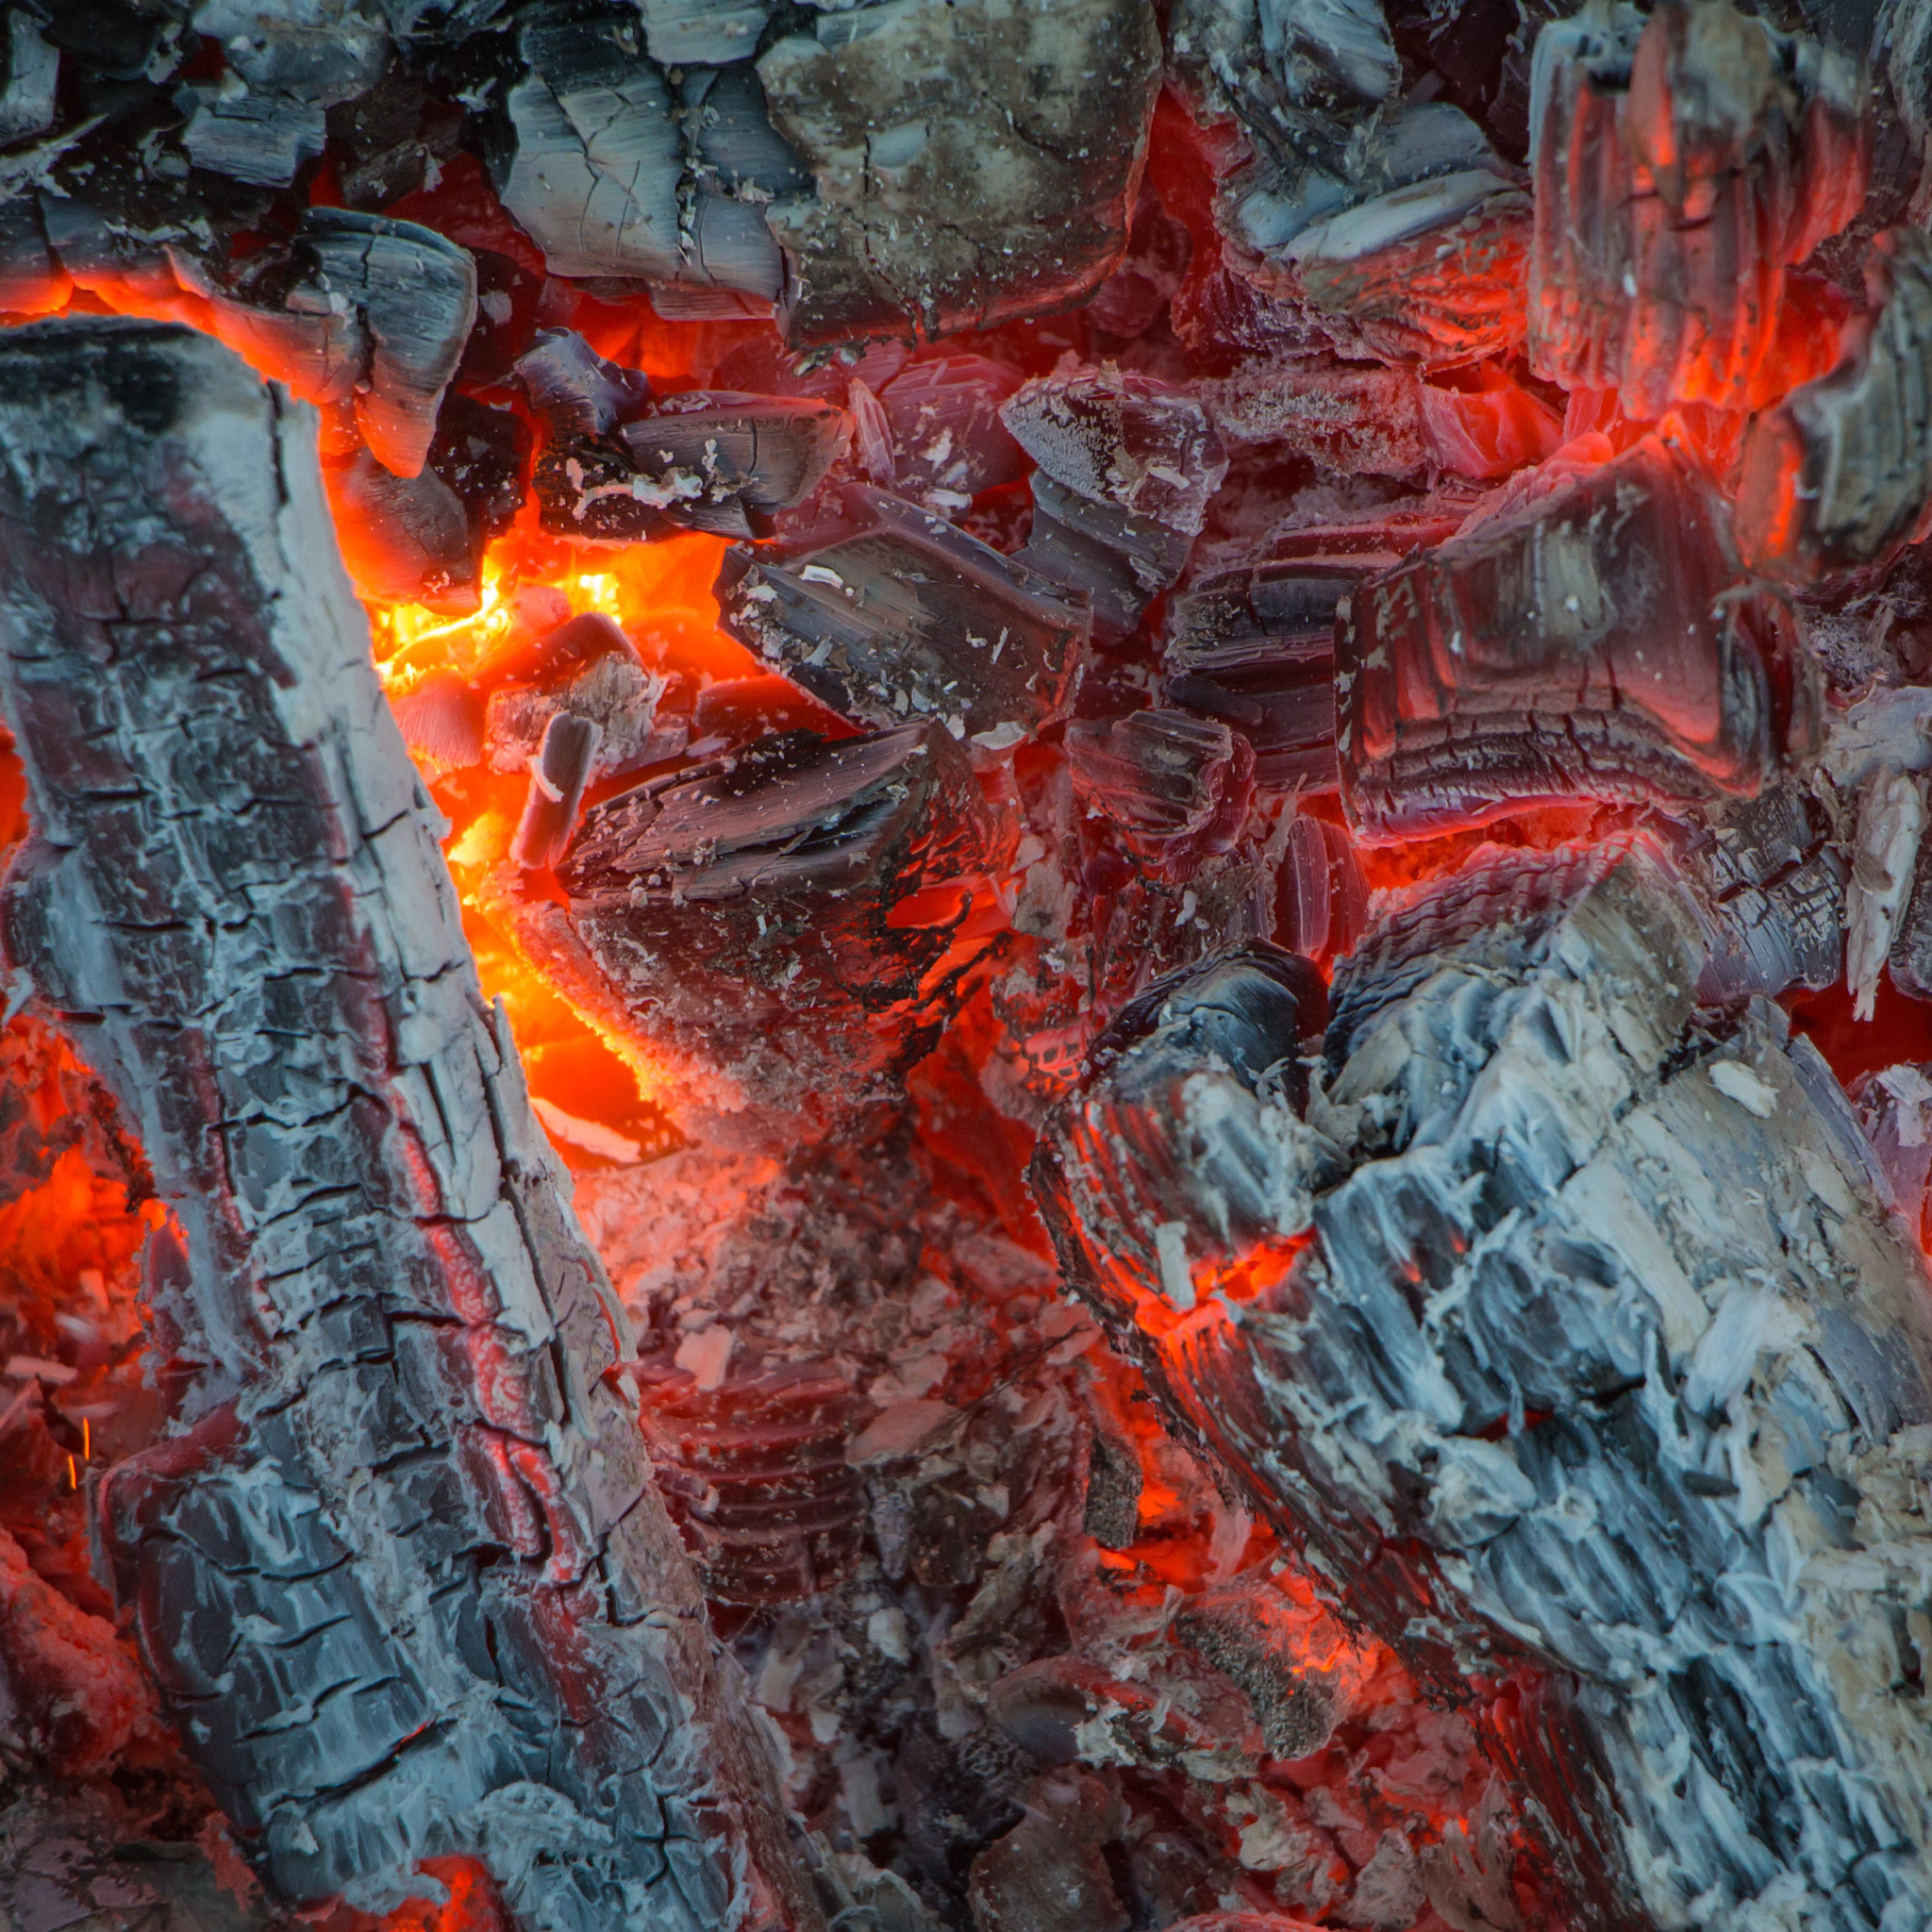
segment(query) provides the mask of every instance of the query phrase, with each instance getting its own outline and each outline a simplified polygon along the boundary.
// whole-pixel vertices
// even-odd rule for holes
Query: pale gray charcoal
[[[852,440],[851,417],[837,407],[809,398],[762,397],[725,392],[692,391],[664,400],[649,417],[625,425],[618,433],[634,464],[633,500],[653,490],[666,493],[665,510],[691,527],[739,537],[770,534],[772,514],[808,499]]]
[[[554,865],[568,846],[603,734],[596,721],[560,710],[548,719],[540,746],[530,759],[530,783],[525,804],[509,849],[512,861],[529,871]]]
[[[1000,0],[887,0],[882,4],[820,14],[810,30],[780,39],[757,62],[773,124],[814,175],[817,194],[774,202],[767,216],[786,253],[787,281],[779,310],[790,340],[814,344],[873,334],[940,336],[1068,306],[1092,292],[1124,253],[1160,70],[1160,42],[1147,0],[1070,0],[1070,5],[1008,7]]]
[[[813,695],[855,720],[887,727],[908,718],[935,717],[956,737],[1011,744],[1062,713],[1075,683],[1090,625],[1089,612],[1043,578],[931,514],[869,485],[850,485],[841,492],[845,522],[836,538],[770,551],[733,550],[718,583],[722,622],[727,630]]]
[[[0,86],[0,146],[8,146],[47,130],[54,123],[59,63],[59,51],[42,37],[37,21],[21,6],[7,9],[5,27],[7,53],[5,86]]]
[[[1924,778],[1888,768],[1872,775],[1860,795],[1851,854],[1851,873],[1846,903],[1845,983],[1854,999],[1854,1018],[1868,1022],[1874,1015],[1877,984],[1894,942],[1910,892],[1926,816]]]
[[[150,1307],[190,1374],[165,1441],[115,1466],[96,1500],[102,1553],[185,1749],[277,1898],[317,1903],[339,1891],[378,1911],[407,1892],[418,1859],[450,1851],[482,1857],[525,1932],[810,1927],[820,1922],[795,1880],[768,1762],[643,1457],[634,1411],[604,1372],[630,1349],[627,1327],[528,1106],[504,1017],[482,1002],[431,808],[376,682],[365,625],[334,553],[319,481],[315,421],[208,339],[158,324],[90,318],[25,328],[0,341],[0,677],[39,835],[8,881],[8,956],[114,1094],[182,1234],[157,1233],[146,1255]]]
[[[1174,1413],[1427,1684],[1512,1667],[1548,1688],[1480,1719],[1543,1767],[1519,1792],[1523,1823],[1570,1873],[1572,1923],[1755,1932],[1774,1912],[1842,1932],[1923,1924],[1931,1910],[1932,1734],[1920,1697],[1932,1429],[1932,1335],[1924,1256],[1891,1212],[1879,1163],[1829,1069],[1769,1002],[1700,1009],[1707,910],[1657,848],[1629,839],[1594,849],[1490,855],[1393,904],[1336,974],[1324,1051],[1302,1106],[1304,1008],[1231,998],[1256,971],[1233,960],[1150,1002],[1050,1125],[1034,1175],[1071,1277],[1144,1363]],[[1265,1264],[1191,1340],[1158,1343],[1133,1312],[1152,1293],[1185,1310],[1231,1261]]]
[[[217,89],[183,88],[176,103],[190,109],[190,118],[181,134],[182,142],[194,165],[245,183],[265,186],[289,186],[303,164],[322,155],[327,138],[326,112],[321,102],[252,90],[225,99]]]
[[[477,317],[476,267],[467,249],[419,225],[342,209],[312,208],[304,214],[297,238],[315,264],[311,287],[334,308],[339,305],[360,317],[370,345],[367,370],[355,393],[356,420],[374,457],[400,477],[421,473],[435,435],[439,408]]]
[[[639,0],[645,24],[646,45],[651,58],[664,67],[704,66],[749,60],[770,16],[770,9],[758,0]]]
[[[758,74],[749,64],[722,67],[691,67],[686,71],[680,91],[684,127],[689,225],[697,264],[708,280],[769,303],[779,299],[785,266],[778,243],[763,215],[772,202],[811,192],[810,173],[771,125]]]
[[[592,779],[611,778],[675,757],[684,749],[691,733],[688,721],[676,716],[659,716],[658,707],[667,686],[662,675],[646,671],[629,647],[600,656],[572,675],[553,683],[519,685],[491,692],[487,707],[487,747],[490,765],[498,772],[526,768],[556,714],[565,710],[596,723],[600,730],[591,767]]]

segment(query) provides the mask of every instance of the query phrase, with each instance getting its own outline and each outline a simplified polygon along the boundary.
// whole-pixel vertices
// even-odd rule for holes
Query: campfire
[[[1932,17],[1917,0],[1740,12],[1727,0],[893,0],[773,8],[749,0],[15,0],[0,30],[0,1926],[40,1932],[1906,1932],[1932,1924],[1932,1284],[1924,1254],[1932,1164]]]

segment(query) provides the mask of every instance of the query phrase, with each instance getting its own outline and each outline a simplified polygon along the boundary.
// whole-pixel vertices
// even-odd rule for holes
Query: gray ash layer
[[[488,1859],[518,1921],[534,1928],[809,1925],[764,1757],[643,1457],[632,1410],[602,1376],[625,1335],[621,1311],[562,1195],[501,1016],[482,1004],[427,805],[375,678],[364,630],[330,547],[309,419],[208,341],[166,325],[92,321],[45,325],[5,343],[4,614],[8,720],[26,762],[39,840],[8,878],[8,948],[116,1093],[187,1241],[158,1235],[148,1257],[153,1305],[193,1373],[172,1437],[117,1467],[101,1498],[100,1536],[149,1665],[193,1758],[283,1898],[383,1901],[426,1854],[466,1850]]]
[[[1924,1258],[1893,1218],[1873,1152],[1824,1062],[1762,1003],[1720,1019],[1696,1008],[1705,917],[1660,857],[1641,845],[1594,854],[1494,857],[1388,913],[1343,966],[1307,1104],[1296,1093],[1311,1008],[1266,963],[1232,960],[1173,991],[1060,1113],[1035,1173],[1070,1272],[1109,1324],[1147,1357],[1174,1408],[1378,1631],[1442,1682],[1527,1660],[1572,1685],[1540,1741],[1557,1774],[1517,1794],[1578,1860],[1578,1924],[1624,1923],[1638,1904],[1659,1925],[1762,1926],[1771,1915],[1841,1929],[1920,1923],[1932,1907],[1924,1807],[1932,1753],[1921,1714],[1931,1360]],[[1135,1337],[1130,1297],[1149,1291],[1186,1308],[1222,1263],[1307,1233],[1313,1241],[1254,1295],[1158,1345]]]

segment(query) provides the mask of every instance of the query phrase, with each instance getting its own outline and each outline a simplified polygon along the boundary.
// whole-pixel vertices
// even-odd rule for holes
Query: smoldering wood
[[[597,721],[560,709],[547,720],[539,747],[530,761],[530,788],[509,851],[512,861],[527,870],[547,868],[559,858],[569,843],[603,734]]]
[[[1932,245],[1917,230],[1892,229],[1879,237],[1867,262],[1868,310],[1849,356],[1830,374],[1801,386],[1754,422],[1740,475],[1735,520],[1740,549],[1751,566],[1797,582],[1889,561],[1917,531],[1932,500]]]
[[[786,279],[778,308],[788,339],[802,345],[881,333],[935,337],[1075,303],[1095,288],[1123,254],[1160,70],[1159,34],[1145,0],[1082,0],[1048,10],[1024,0],[975,0],[962,7],[918,2],[821,14],[811,28],[778,40],[757,62],[773,124],[813,174],[816,194],[774,202],[766,217],[785,254]]]
[[[1760,1924],[1770,1897],[1845,1929],[1919,1919],[1932,1897],[1924,1817],[1931,1745],[1918,1703],[1931,1358],[1924,1256],[1890,1207],[1879,1165],[1828,1068],[1771,1005],[1699,1009],[1703,914],[1667,859],[1645,845],[1488,858],[1391,908],[1337,973],[1324,1048],[1306,1104],[1296,1098],[1309,1011],[1237,958],[1176,988],[1103,1058],[1045,1136],[1035,1179],[1070,1274],[1154,1378],[1168,1407],[1426,1682],[1542,1671],[1541,1716],[1501,1740],[1529,1822],[1569,1859],[1578,1924],[1697,1922],[1727,1932]],[[1133,1320],[1134,1297],[1157,1294],[1184,1311],[1229,1263],[1275,1255],[1256,1290],[1159,1340]]]
[[[1378,840],[1482,824],[1536,800],[1586,798],[1710,807],[1726,798],[1753,798],[1816,746],[1822,723],[1819,680],[1788,606],[1747,585],[1728,547],[1724,505],[1707,477],[1652,436],[1599,468],[1553,475],[1547,491],[1360,587],[1337,627],[1338,740],[1344,801],[1355,827]]]
[[[1068,725],[1065,741],[1074,795],[1091,816],[1108,821],[1126,848],[1172,879],[1189,878],[1204,858],[1231,849],[1243,824],[1252,790],[1253,752],[1246,740],[1222,722],[1201,720],[1178,710],[1152,709],[1111,720],[1077,720]]]
[[[504,1019],[482,1004],[429,807],[376,685],[363,623],[334,558],[318,481],[313,422],[210,341],[167,325],[91,319],[25,329],[0,342],[6,703],[39,835],[7,886],[8,948],[136,1126],[177,1230],[154,1237],[147,1263],[156,1332],[190,1373],[172,1437],[114,1469],[98,1499],[101,1543],[169,1712],[269,1886],[285,1900],[393,1899],[421,1857],[461,1850],[487,1861],[518,1924],[537,1928],[810,1926],[760,1746],[652,1479],[632,1410],[603,1374],[627,1347],[625,1324],[528,1108]]]
[[[895,925],[892,916],[924,891],[961,880],[984,861],[983,805],[961,754],[937,726],[912,725],[833,741],[804,731],[782,732],[736,754],[653,780],[592,807],[556,871],[566,900],[507,892],[503,913],[529,959],[607,1038],[625,1041],[653,1072],[666,1105],[715,1136],[798,1141],[862,1113],[926,1047],[951,988],[927,984],[949,945],[953,919]]]
[[[842,488],[830,541],[807,539],[755,551],[737,546],[727,555],[718,586],[723,627],[812,695],[853,720],[887,728],[908,717],[942,719],[957,738],[1024,737],[1063,713],[1078,676],[1091,616],[1056,585],[929,512],[866,484]]]
[[[1536,226],[1529,268],[1529,357],[1537,374],[1566,386],[1617,389],[1632,420],[1656,421],[1674,401],[1749,408],[1774,357],[1787,271],[1853,219],[1864,200],[1869,144],[1857,63],[1835,46],[1778,32],[1719,0],[1662,6],[1649,19],[1620,0],[1547,25],[1535,44],[1531,130]]]

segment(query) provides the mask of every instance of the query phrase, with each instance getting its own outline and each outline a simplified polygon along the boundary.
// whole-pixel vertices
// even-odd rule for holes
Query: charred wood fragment
[[[813,173],[817,194],[774,202],[766,217],[785,252],[786,282],[779,308],[788,338],[806,344],[879,333],[935,337],[1072,305],[1093,291],[1124,253],[1160,72],[1161,50],[1153,10],[1141,0],[1078,0],[1048,9],[1034,0],[974,0],[958,6],[920,0],[909,6],[868,6],[819,15],[811,31],[781,38],[758,62],[774,125]]]
[[[918,922],[908,917],[922,891],[954,884],[981,865],[985,837],[979,793],[951,740],[933,726],[911,726],[832,741],[798,730],[760,741],[742,753],[651,781],[592,807],[557,870],[565,903],[534,893],[507,908],[526,957],[607,1037],[623,1042],[669,1087],[666,1103],[724,1133],[792,1137],[859,1111],[924,1050],[946,996],[928,977],[947,952],[957,904]]]
[[[1674,401],[1752,408],[1761,377],[1771,381],[1787,271],[1855,217],[1864,198],[1869,142],[1857,64],[1832,45],[1782,34],[1721,0],[1672,0],[1647,19],[1623,0],[1599,0],[1571,20],[1549,23],[1536,42],[1531,118],[1536,226],[1529,268],[1529,351],[1537,373],[1568,388],[1617,389],[1631,420],[1656,422]]]
[[[1667,805],[1754,797],[1816,742],[1820,701],[1815,675],[1788,607],[1746,585],[1729,551],[1723,501],[1695,466],[1651,437],[1613,461],[1566,481],[1559,474],[1547,492],[1361,586],[1338,626],[1336,678],[1343,797],[1357,828],[1378,840],[1482,824],[1540,800],[1581,797]]]
[[[1154,709],[1109,721],[1075,721],[1067,729],[1066,745],[1074,795],[1091,816],[1107,821],[1128,850],[1167,877],[1190,878],[1204,858],[1231,849],[1244,821],[1251,793],[1254,755],[1245,739],[1224,724],[1198,719],[1181,711]]]
[[[1489,1711],[1528,1821],[1568,1873],[1579,1925],[1696,1923],[1727,1932],[1761,1924],[1772,1905],[1849,1929],[1918,1922],[1932,1907],[1925,1814],[1932,1743],[1920,1699],[1932,1348],[1924,1256],[1891,1214],[1875,1158],[1829,1069],[1769,1004],[1699,1010],[1705,913],[1665,858],[1644,844],[1487,858],[1394,906],[1337,972],[1324,1043],[1305,1102],[1298,1094],[1312,1008],[1250,961],[1228,960],[1147,1004],[1050,1125],[1034,1174],[1070,1276],[1146,1365],[1172,1412],[1305,1550],[1354,1612],[1452,1695],[1462,1674],[1522,1687]]]
[[[185,1391],[172,1436],[113,1470],[99,1497],[99,1537],[166,1709],[273,1892],[289,1901],[395,1899],[423,1857],[468,1852],[488,1863],[518,1924],[553,1931],[810,1925],[761,1750],[653,1481],[632,1410],[605,1376],[627,1344],[625,1319],[566,1202],[501,1018],[482,1004],[429,808],[377,687],[363,625],[331,550],[309,418],[211,341],[170,326],[89,319],[24,330],[0,341],[0,620],[8,720],[26,766],[37,837],[8,878],[7,947],[137,1127],[176,1228],[154,1236],[147,1261],[156,1333],[177,1355]]]
[[[1870,308],[1841,366],[1795,391],[1753,424],[1740,479],[1736,524],[1740,550],[1750,566],[1797,582],[1890,560],[1917,531],[1932,500],[1932,244],[1917,230],[1892,229],[1878,238],[1866,268]]]
[[[1063,713],[1075,685],[1091,621],[1087,607],[1030,569],[891,493],[855,483],[841,491],[842,521],[832,535],[757,551],[734,548],[718,582],[723,627],[821,701],[856,721],[888,728],[909,717],[941,719],[955,737],[1017,741]]]

